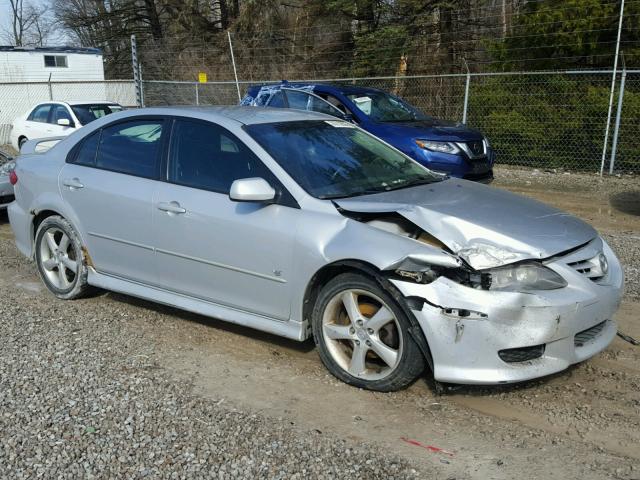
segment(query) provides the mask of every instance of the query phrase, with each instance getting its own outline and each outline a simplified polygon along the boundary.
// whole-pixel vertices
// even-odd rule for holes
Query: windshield
[[[83,126],[97,119],[109,114],[122,111],[123,107],[117,104],[88,104],[84,105],[72,105],[71,107],[74,113]]]
[[[365,94],[348,94],[346,95],[355,105],[360,110],[375,121],[382,122],[407,122],[419,120],[427,120],[431,118],[419,111],[400,99],[383,92],[372,91]]]
[[[246,131],[271,155],[294,180],[312,196],[323,199],[350,197],[386,191],[441,180],[443,177],[428,170],[408,157],[383,143],[378,139],[347,122],[336,120],[313,120],[250,125],[245,127]]]

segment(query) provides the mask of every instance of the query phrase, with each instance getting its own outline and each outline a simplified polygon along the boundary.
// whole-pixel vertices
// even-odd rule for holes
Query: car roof
[[[259,85],[251,87],[249,93],[255,95],[262,88],[267,88],[271,87],[276,89],[281,88],[291,88],[295,89],[300,88],[308,88],[314,91],[329,93],[334,92],[339,92],[345,95],[364,95],[375,92],[381,92],[382,90],[374,88],[348,85],[340,85],[328,83],[318,83],[288,82],[284,81],[281,83],[273,85],[274,84]]]
[[[332,119],[336,121],[335,117],[320,113],[300,110],[277,108],[257,108],[249,106],[209,106],[205,107],[181,106],[169,106],[165,107],[155,107],[129,110],[114,114],[110,118],[141,115],[191,116],[216,121],[224,118],[231,119],[246,125],[307,120],[323,120]]]

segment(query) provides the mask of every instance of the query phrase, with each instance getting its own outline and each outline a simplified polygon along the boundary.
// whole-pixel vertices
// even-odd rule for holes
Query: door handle
[[[63,180],[63,185],[67,187],[72,190],[75,190],[84,188],[84,186],[80,181],[78,178],[73,178],[71,179],[67,179]]]
[[[164,211],[170,214],[182,214],[186,213],[186,209],[180,206],[179,202],[173,201],[171,202],[160,202],[157,207],[159,210]]]

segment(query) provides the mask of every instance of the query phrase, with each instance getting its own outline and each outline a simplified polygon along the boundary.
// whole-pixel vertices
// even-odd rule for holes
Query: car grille
[[[483,141],[479,140],[477,141],[473,141],[467,142],[467,145],[474,157],[477,157],[485,154]]]
[[[595,257],[588,259],[581,260],[569,263],[567,264],[579,273],[584,276],[595,282],[600,280],[605,276],[600,266],[598,255],[595,256]]]
[[[545,344],[533,346],[500,350],[498,353],[499,357],[505,362],[510,363],[524,362],[536,359],[542,356],[545,350]]]
[[[592,341],[601,333],[604,328],[606,324],[606,320],[588,329],[582,331],[575,335],[574,340],[574,345],[577,347],[581,347],[586,344]]]
[[[0,196],[0,205],[2,205],[13,202],[15,200],[15,196],[13,195],[2,195],[4,196]]]

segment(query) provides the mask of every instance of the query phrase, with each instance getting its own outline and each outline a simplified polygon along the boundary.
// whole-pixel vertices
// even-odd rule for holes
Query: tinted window
[[[286,92],[289,108],[313,111],[322,113],[342,118],[344,115],[337,108],[320,98],[307,92],[296,90],[287,89]]]
[[[284,98],[282,91],[278,90],[273,96],[270,101],[268,105],[270,107],[280,108],[284,108],[285,107]]]
[[[84,139],[81,144],[73,161],[73,163],[88,166],[94,166],[95,164],[96,153],[100,136],[100,131],[96,131]]]
[[[61,105],[55,105],[53,108],[53,113],[51,123],[56,124],[59,119],[65,119],[69,120],[70,124],[73,123],[71,116],[68,110],[65,106]]]
[[[103,128],[96,158],[96,167],[147,178],[152,178],[156,176],[156,166],[160,155],[163,126],[163,122],[156,120],[136,120],[117,124]]]
[[[296,181],[303,188],[312,195],[319,198],[336,198],[354,196],[403,188],[413,185],[438,181],[443,178],[431,172],[398,151],[388,146],[373,136],[344,121],[336,120],[317,120],[248,125],[245,129]]]
[[[82,125],[86,125],[92,121],[109,114],[124,110],[121,106],[116,104],[88,104],[84,105],[73,105],[72,109]]]
[[[272,174],[256,156],[241,142],[234,136],[223,128],[214,124],[182,120],[178,120],[175,124],[172,139],[169,172],[169,181],[186,186],[224,193],[228,193],[232,182],[238,179],[256,177],[262,177],[274,186],[277,182]]]
[[[49,114],[51,110],[52,106],[51,104],[44,104],[36,107],[30,115],[28,120],[37,122],[41,122],[46,123],[48,120]]]

